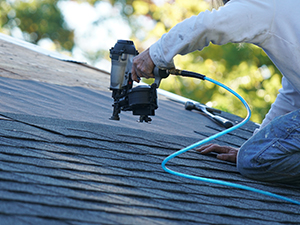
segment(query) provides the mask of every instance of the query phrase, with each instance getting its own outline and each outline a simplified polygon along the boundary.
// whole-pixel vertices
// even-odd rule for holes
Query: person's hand
[[[220,153],[217,156],[217,158],[222,160],[236,163],[237,153],[238,153],[238,149],[228,146],[222,146],[215,144],[210,144],[203,146],[196,150],[197,151],[198,151],[202,154],[206,154],[212,152]]]
[[[149,78],[154,77],[153,72],[154,66],[155,66],[151,58],[149,53],[149,49],[148,49],[143,52],[135,57],[134,57],[133,61],[132,70],[132,80],[138,82],[140,82],[139,81],[138,77],[142,77]]]

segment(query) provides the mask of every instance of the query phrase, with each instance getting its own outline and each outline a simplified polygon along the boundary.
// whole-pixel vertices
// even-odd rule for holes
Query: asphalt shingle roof
[[[300,206],[256,193],[229,187],[181,178],[164,172],[161,167],[162,160],[172,153],[215,133],[224,129],[198,112],[184,110],[183,105],[164,99],[159,99],[159,107],[151,124],[137,123],[137,118],[129,112],[121,112],[121,121],[110,121],[112,100],[110,91],[91,89],[84,87],[70,87],[29,80],[20,80],[0,77],[0,224],[273,224],[300,224]],[[202,155],[194,151],[190,151],[172,160],[168,165],[171,169],[189,174],[227,181],[245,185],[285,196],[300,201],[299,187],[295,187],[249,180],[238,173],[234,164],[217,160],[214,155]],[[214,141],[220,144],[227,144],[238,147],[248,138],[257,125],[250,122],[245,126]],[[222,112],[222,115],[234,121],[242,120],[234,115]]]

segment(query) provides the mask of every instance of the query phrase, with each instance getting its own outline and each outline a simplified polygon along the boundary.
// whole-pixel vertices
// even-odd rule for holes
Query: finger
[[[229,151],[228,147],[224,146],[220,146],[216,144],[211,144],[211,145],[207,147],[201,151],[202,154],[206,154],[211,152],[222,153],[228,153]]]
[[[153,76],[147,72],[141,71],[142,76],[146,78],[147,79],[154,77]]]
[[[236,163],[236,154],[218,154],[217,157],[218,159],[231,162]]]
[[[203,146],[202,146],[199,148],[195,150],[198,151],[200,152],[204,150],[214,144],[208,144]]]
[[[134,67],[132,67],[132,73],[131,71],[132,80],[138,82],[138,84],[140,80],[139,80]]]
[[[139,60],[137,60],[139,56],[137,56],[133,58],[132,69],[131,74],[132,72],[132,80],[138,82],[139,82],[139,77],[141,77],[138,70],[137,65],[138,67],[138,63],[137,61]]]
[[[151,77],[155,77],[153,75],[153,67],[151,70],[151,67],[146,64],[147,63],[143,61],[143,63],[137,65],[136,68],[137,75],[142,76],[140,77],[145,77],[147,79]]]

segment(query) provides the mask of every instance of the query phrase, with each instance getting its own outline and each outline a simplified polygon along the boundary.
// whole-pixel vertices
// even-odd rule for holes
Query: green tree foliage
[[[57,5],[58,0],[50,0],[28,1],[14,0],[16,1],[1,1],[0,7],[1,13],[1,27],[7,30],[11,30],[17,27],[23,31],[25,39],[33,43],[36,43],[43,38],[48,38],[52,40],[56,45],[60,49],[71,50],[74,44],[73,37],[73,32],[66,28],[65,26],[63,17]]]
[[[235,44],[229,44],[222,46],[211,45],[200,51],[194,52],[184,56],[175,56],[175,63],[178,68],[199,72],[219,81],[229,86],[243,96],[249,103],[253,111],[252,121],[260,122],[269,109],[271,104],[275,99],[280,87],[281,76],[279,72],[262,50],[252,45],[246,44],[239,45]],[[206,0],[170,0],[166,1],[150,0],[107,0],[120,14],[128,23],[132,30],[132,38],[140,52],[146,48],[179,22],[202,11],[207,10],[209,6]],[[0,0],[0,31],[9,34],[12,30],[17,28],[21,30],[27,40],[35,43],[44,38],[50,38],[59,49],[70,50],[74,47],[74,31],[67,26],[58,4],[61,0]],[[239,101],[222,89],[210,83],[188,78],[170,77],[162,82],[162,88],[209,105],[245,117],[245,110]],[[95,52],[85,52],[95,62],[99,56],[103,58],[103,50],[108,58],[108,49],[96,49]],[[87,3],[95,7],[104,0],[75,0],[79,3]],[[100,26],[107,21],[100,16],[98,21],[94,21],[94,25]],[[154,22],[150,28],[141,22],[145,18]]]

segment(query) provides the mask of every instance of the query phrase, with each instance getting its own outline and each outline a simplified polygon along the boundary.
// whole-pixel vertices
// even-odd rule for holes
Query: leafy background
[[[0,32],[31,42],[74,57],[109,71],[109,49],[113,46],[117,39],[130,39],[134,41],[137,49],[141,52],[147,48],[176,24],[184,19],[208,9],[210,4],[204,0],[143,0],[109,0],[105,1],[95,0],[75,0],[0,0]],[[252,121],[260,123],[274,101],[281,85],[281,74],[261,49],[249,44],[230,44],[219,46],[211,44],[200,52],[194,52],[184,56],[175,56],[175,63],[178,68],[189,70],[204,74],[227,85],[243,96],[252,108]],[[246,113],[244,107],[235,97],[218,87],[208,82],[202,82],[195,79],[170,76],[162,82],[161,88],[198,101],[202,103],[243,117]],[[67,15],[76,14],[72,21]],[[89,9],[91,13],[84,9]],[[81,24],[84,20],[86,24]]]

